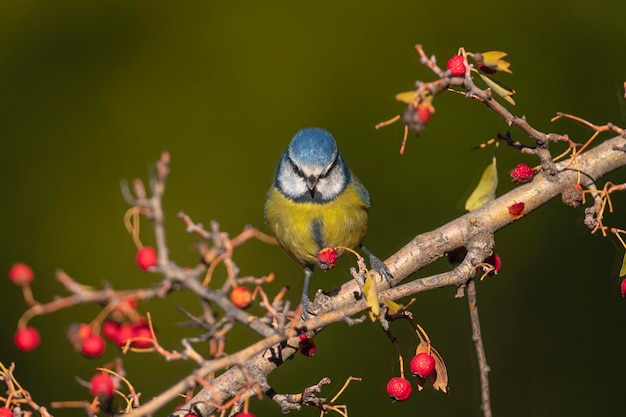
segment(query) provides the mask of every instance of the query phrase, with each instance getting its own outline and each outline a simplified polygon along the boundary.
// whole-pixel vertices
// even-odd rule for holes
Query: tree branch
[[[524,202],[526,214],[538,208],[560,194],[566,186],[577,183],[581,174],[580,183],[585,187],[604,175],[626,165],[625,137],[616,136],[579,155],[576,160],[576,169],[569,168],[569,161],[556,164],[557,177],[548,180],[542,174],[536,175],[530,183],[520,186],[487,204],[432,231],[418,235],[385,262],[393,275],[394,288],[379,292],[380,298],[396,299],[420,292],[448,286],[458,286],[466,283],[474,265],[481,263],[481,259],[473,259],[463,263],[451,271],[399,285],[408,277],[447,253],[470,242],[474,245],[483,243],[485,251],[491,251],[491,234],[516,220],[508,213],[508,207],[517,202]],[[228,361],[241,365],[227,371],[210,381],[211,390],[202,389],[190,402],[194,412],[201,416],[208,416],[215,411],[215,404],[220,404],[235,395],[237,389],[248,383],[240,368],[246,369],[245,375],[254,375],[262,382],[274,370],[297,352],[297,340],[290,331],[281,336],[275,334],[245,350],[233,355],[242,361]],[[308,329],[319,329],[350,316],[366,310],[366,302],[354,296],[360,293],[357,281],[351,280],[343,285],[330,296],[318,294],[311,307],[316,317],[301,323],[298,331],[302,332]],[[207,363],[196,374],[207,376],[209,369],[218,369],[217,363],[223,360],[216,359]],[[133,416],[144,415],[151,402],[131,412]],[[381,290],[387,287],[386,281],[372,271]],[[182,386],[190,387],[182,381],[168,391],[178,391]],[[158,398],[161,403],[171,399],[172,395],[162,395]],[[171,415],[182,416],[185,411],[178,411]]]

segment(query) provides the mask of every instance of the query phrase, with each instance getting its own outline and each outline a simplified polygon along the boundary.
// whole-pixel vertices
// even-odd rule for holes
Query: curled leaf
[[[619,273],[619,277],[625,276],[626,274],[626,253],[625,253],[622,264],[622,266]]]
[[[466,201],[465,205],[465,209],[469,211],[474,210],[495,199],[495,197],[498,181],[497,175],[496,158],[494,157],[491,164],[486,167],[478,184],[472,193]]]
[[[369,310],[369,316],[371,321],[375,321],[379,317],[380,311],[380,305],[378,301],[378,293],[376,284],[369,273],[367,273],[367,277],[364,284],[364,295],[366,299]]]
[[[416,355],[423,352],[429,353],[435,360],[435,371],[427,378],[423,378],[416,376],[418,388],[421,391],[424,387],[427,380],[432,378],[434,388],[448,394],[449,387],[448,386],[448,378],[447,369],[441,356],[431,344],[423,342],[418,345],[416,351]]]

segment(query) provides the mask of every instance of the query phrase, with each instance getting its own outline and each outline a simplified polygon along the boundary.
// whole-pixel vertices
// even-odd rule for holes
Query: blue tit
[[[320,128],[306,128],[297,132],[279,161],[273,184],[268,191],[265,202],[265,219],[283,250],[304,268],[305,278],[302,296],[303,316],[307,319],[309,303],[308,290],[310,277],[317,262],[317,255],[320,250],[327,247],[335,248],[341,246],[349,248],[361,247],[370,258],[371,266],[379,271],[391,285],[391,275],[384,263],[370,253],[362,244],[367,232],[368,222],[368,210],[371,205],[370,195],[364,186],[349,168],[337,148],[335,140],[329,132]]]

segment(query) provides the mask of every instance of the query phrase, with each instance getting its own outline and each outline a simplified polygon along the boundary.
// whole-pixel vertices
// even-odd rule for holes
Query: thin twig
[[[476,287],[474,280],[470,280],[467,285],[467,293],[472,331],[472,337],[475,347],[478,361],[481,386],[481,396],[482,402],[481,407],[484,417],[492,417],[490,399],[490,393],[488,375],[490,370],[486,360],[486,356],[481,333],[479,316],[477,304]]]

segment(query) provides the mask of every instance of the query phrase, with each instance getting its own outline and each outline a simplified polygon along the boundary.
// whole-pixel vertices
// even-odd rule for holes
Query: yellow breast
[[[353,184],[349,184],[341,194],[335,199],[326,203],[320,204],[308,202],[300,203],[289,199],[274,187],[269,191],[266,202],[266,220],[278,241],[285,251],[300,264],[313,267],[317,262],[317,254],[322,248],[342,246],[354,248],[361,244],[366,235],[368,222],[368,205],[363,202]]]

